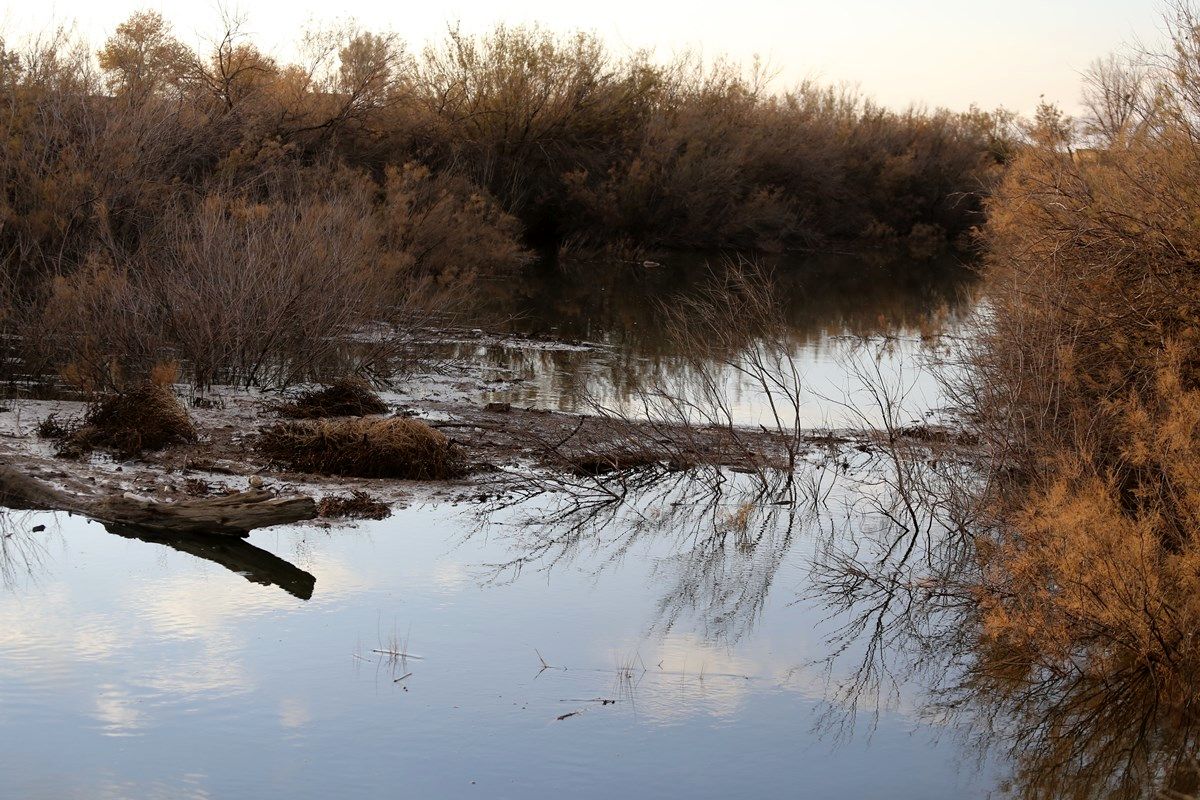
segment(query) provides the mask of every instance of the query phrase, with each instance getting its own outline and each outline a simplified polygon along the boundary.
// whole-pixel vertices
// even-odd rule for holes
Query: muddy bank
[[[515,477],[537,471],[568,471],[583,475],[599,475],[652,465],[674,470],[712,464],[743,472],[786,467],[796,442],[765,431],[689,426],[560,413],[471,400],[463,385],[434,397],[404,401],[398,394],[385,395],[388,415],[418,419],[446,436],[462,466],[461,478],[421,481],[322,475],[281,469],[259,449],[259,433],[280,421],[278,397],[227,388],[210,394],[200,405],[189,408],[197,439],[128,458],[100,450],[75,457],[59,457],[54,442],[38,434],[39,423],[51,416],[66,420],[82,416],[86,406],[78,401],[8,400],[0,414],[0,463],[60,493],[82,499],[75,506],[49,498],[44,504],[89,513],[84,506],[104,498],[128,498],[129,502],[186,503],[252,490],[331,501],[358,493],[390,507],[416,501],[469,499],[502,491]],[[800,439],[806,455],[831,452],[863,437],[815,431]],[[328,502],[322,507],[341,508],[341,502]],[[444,379],[430,379],[426,389]]]

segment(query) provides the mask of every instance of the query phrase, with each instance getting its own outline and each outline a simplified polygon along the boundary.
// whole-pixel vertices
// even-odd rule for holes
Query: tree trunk
[[[316,518],[316,503],[312,497],[279,497],[266,490],[253,490],[213,497],[164,502],[139,499],[126,495],[95,497],[64,492],[47,483],[5,466],[0,466],[0,504],[21,508],[75,512],[104,523],[135,529],[150,535],[170,536],[199,534],[245,536],[253,529]]]

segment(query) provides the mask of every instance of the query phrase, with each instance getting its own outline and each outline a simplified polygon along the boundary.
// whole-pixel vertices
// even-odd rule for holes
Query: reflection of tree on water
[[[1110,607],[1075,605],[1073,627],[1054,634],[1015,639],[1006,634],[1013,629],[1036,630],[1048,622],[1036,604],[1017,602],[1029,589],[1012,579],[1017,562],[997,559],[992,550],[1004,533],[991,528],[985,507],[976,506],[977,517],[958,516],[968,506],[954,493],[983,497],[981,470],[911,445],[878,456],[887,461],[864,474],[902,471],[915,479],[902,498],[893,482],[859,494],[875,524],[850,526],[828,536],[816,561],[811,598],[823,601],[842,624],[833,637],[830,663],[851,657],[850,677],[835,685],[830,721],[838,722],[864,699],[885,703],[890,691],[905,683],[924,687],[926,715],[952,724],[981,751],[1007,758],[1011,777],[1004,789],[1012,796],[1034,798],[1193,798],[1200,788],[1200,741],[1196,727],[1196,699],[1200,684],[1200,647],[1191,633],[1171,637],[1166,631],[1200,631],[1199,618],[1154,619],[1154,612],[1113,626]],[[1140,656],[1126,637],[1155,636],[1154,627],[1166,636],[1157,643],[1159,657]],[[1069,580],[1070,562],[1046,567],[1040,578],[1052,587]],[[1113,573],[1110,585],[1093,585],[1094,597],[1135,584]],[[913,507],[923,528],[919,537],[906,517],[889,512],[888,507]],[[1135,608],[1142,601],[1132,596],[1124,598]],[[1026,557],[1008,551],[1003,559]]]
[[[30,512],[11,511],[0,509],[0,586],[7,588],[13,586],[22,575],[31,577],[36,576],[45,559],[46,551],[43,541],[33,529],[36,525]]]
[[[675,353],[675,344],[664,327],[661,303],[691,296],[723,262],[709,255],[677,255],[661,270],[616,263],[572,263],[545,265],[521,281],[501,281],[485,284],[486,302],[502,318],[515,318],[513,325],[523,333],[605,342],[643,358],[655,358]],[[775,285],[783,303],[781,311],[796,343],[811,342],[829,331],[843,330],[862,336],[920,327],[938,312],[958,313],[970,306],[964,295],[975,276],[955,261],[911,263],[900,260],[880,264],[864,256],[778,256],[758,259],[776,278]]]
[[[776,575],[798,537],[818,520],[814,508],[782,481],[767,491],[755,478],[713,470],[664,472],[647,467],[605,477],[599,482],[623,484],[620,491],[588,487],[588,482],[541,482],[488,510],[489,518],[501,509],[509,512],[501,536],[515,555],[509,560],[487,565],[487,579],[494,581],[512,580],[527,569],[546,570],[587,563],[599,572],[619,563],[639,544],[668,550],[653,561],[652,579],[668,587],[661,595],[653,628],[665,634],[690,617],[709,639],[733,642],[747,634],[758,620]]]
[[[983,752],[1008,764],[1007,794],[1031,798],[1194,798],[1200,785],[1195,698],[1200,687],[1200,609],[1192,593],[1164,592],[1160,586],[1188,586],[1194,575],[1171,575],[1170,553],[1138,558],[1135,536],[1089,531],[1089,541],[1068,538],[1063,552],[1042,549],[999,522],[990,503],[1001,473],[980,461],[968,438],[927,428],[904,429],[897,399],[884,390],[874,395],[884,421],[875,433],[879,448],[841,453],[832,470],[801,460],[791,472],[733,476],[713,467],[683,472],[651,467],[571,483],[542,480],[524,500],[543,499],[507,539],[515,558],[493,566],[493,577],[580,561],[618,563],[639,543],[669,550],[656,561],[654,575],[665,582],[653,627],[669,630],[691,617],[709,638],[735,642],[755,626],[790,548],[807,536],[821,535],[806,599],[824,605],[836,627],[830,636],[828,724],[844,722],[863,704],[887,705],[899,698],[900,686],[919,688],[924,715],[947,722]],[[810,490],[806,475],[838,473],[837,492],[820,483]],[[722,416],[718,407],[701,408],[710,420]]]
[[[491,346],[481,353],[471,342],[453,354],[479,356],[502,377],[517,377],[530,382],[520,391],[506,390],[521,398],[554,397],[566,408],[585,408],[590,396],[603,395],[610,404],[625,404],[635,400],[641,388],[652,382],[684,386],[702,377],[674,334],[664,308],[688,304],[704,293],[713,273],[724,270],[719,259],[676,259],[665,269],[651,270],[619,264],[560,265],[544,269],[528,281],[502,282],[486,286],[499,317],[517,316],[514,326],[524,333],[608,344],[601,352]],[[837,348],[835,337],[847,332],[856,336],[894,335],[902,331],[925,330],[942,319],[954,320],[970,307],[971,273],[955,263],[915,264],[903,263],[879,264],[842,256],[765,264],[772,272],[787,336],[779,342],[792,359],[822,347]]]

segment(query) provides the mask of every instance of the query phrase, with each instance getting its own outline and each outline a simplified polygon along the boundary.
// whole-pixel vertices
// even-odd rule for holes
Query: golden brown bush
[[[1042,106],[1007,174],[988,204],[987,306],[964,397],[993,463],[974,512],[981,523],[972,540],[982,577],[973,587],[985,657],[973,669],[974,685],[1000,693],[1048,682],[1098,715],[1098,706],[1075,690],[1121,687],[1120,705],[1135,701],[1149,741],[1133,745],[1089,729],[1076,713],[1065,714],[1073,728],[1029,734],[1030,796],[1080,795],[1112,781],[1113,796],[1140,796],[1145,780],[1166,785],[1198,748],[1193,740],[1179,751],[1156,751],[1156,741],[1189,741],[1191,706],[1200,654],[1194,632],[1200,624],[1200,310],[1200,224],[1200,155],[1197,151],[1200,24],[1183,5],[1174,21],[1175,45],[1148,69],[1109,61],[1097,72],[1086,143],[1079,140],[1076,126],[1051,107]],[[1066,752],[1075,760],[1067,771],[1059,767]],[[1121,762],[1136,751],[1145,763]],[[1080,740],[1096,750],[1074,750]]]
[[[435,174],[415,161],[387,169],[384,187],[385,197],[381,212],[388,247],[396,253],[402,267],[416,276],[435,279],[440,284],[469,284],[477,275],[494,276],[502,275],[529,261],[531,256],[520,244],[520,226],[516,219],[502,210],[495,201],[464,178],[446,173]]]
[[[160,450],[169,446],[196,441],[197,434],[186,412],[169,387],[149,381],[126,389],[120,393],[101,398],[90,406],[79,425],[64,439],[63,446],[66,450],[85,451],[97,448],[110,450],[124,457],[130,457],[148,450]]]
[[[302,472],[362,477],[393,478],[416,480],[434,480],[456,477],[463,472],[455,453],[446,437],[421,421],[402,417],[387,418],[362,418],[280,423],[261,431],[257,444],[259,451],[274,463]]]

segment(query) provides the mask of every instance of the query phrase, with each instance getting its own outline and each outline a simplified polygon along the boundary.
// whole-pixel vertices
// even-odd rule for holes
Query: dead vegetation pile
[[[321,518],[342,519],[369,519],[380,520],[389,517],[391,513],[389,505],[375,498],[365,491],[354,491],[349,495],[343,496],[335,495],[325,496],[318,505],[318,514]]]
[[[263,430],[258,439],[258,450],[274,463],[299,472],[359,477],[433,480],[454,478],[464,471],[447,437],[420,421],[407,418],[394,417],[382,419],[354,418],[279,423]]]
[[[66,457],[77,456],[96,449],[107,450],[125,457],[196,441],[197,433],[187,413],[169,387],[150,381],[98,400],[90,405],[81,420],[60,420],[52,414],[38,425],[38,432],[41,437],[58,441],[58,454]]]
[[[352,377],[340,379],[325,387],[302,394],[293,401],[279,406],[278,411],[281,416],[299,419],[315,419],[329,417],[363,416],[386,413],[389,408],[380,397],[375,393],[367,382],[359,378]]]
[[[597,476],[652,467],[664,467],[672,471],[686,469],[688,465],[672,454],[652,449],[639,448],[625,448],[589,449],[562,454],[562,465],[571,473],[580,476]]]

